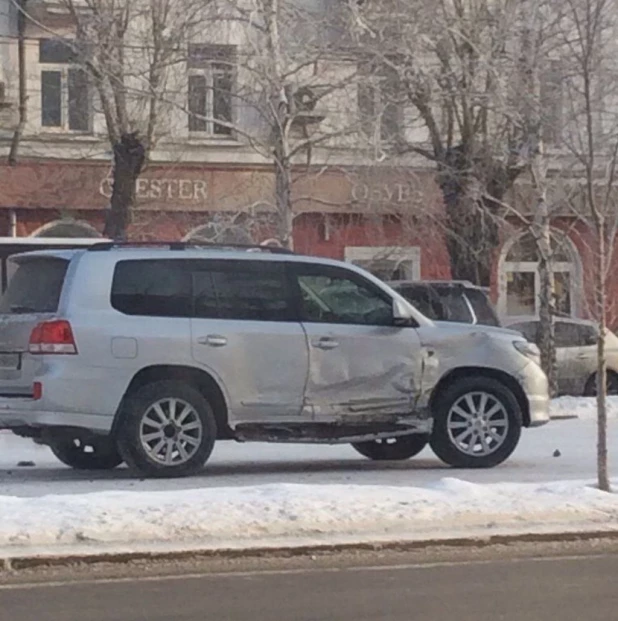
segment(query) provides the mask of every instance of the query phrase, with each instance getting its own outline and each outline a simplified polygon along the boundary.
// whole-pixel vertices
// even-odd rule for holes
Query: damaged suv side
[[[200,248],[178,244],[135,248],[105,242],[84,250],[43,251],[15,256],[17,269],[0,306],[0,426],[49,445],[62,462],[79,469],[113,468],[123,462],[146,476],[183,476],[201,469],[218,439],[277,442],[350,443],[361,455],[378,460],[406,459],[419,453],[428,443],[441,460],[456,467],[493,467],[508,458],[518,444],[522,427],[538,426],[548,421],[547,381],[538,363],[538,350],[517,333],[500,329],[430,321],[381,281],[361,269],[344,263],[263,249]]]

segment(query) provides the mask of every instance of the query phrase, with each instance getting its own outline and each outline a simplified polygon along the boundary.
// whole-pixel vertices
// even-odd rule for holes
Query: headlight
[[[535,362],[539,362],[540,358],[540,351],[538,347],[534,344],[524,340],[519,340],[513,342],[514,347],[522,354],[527,357],[535,361]]]

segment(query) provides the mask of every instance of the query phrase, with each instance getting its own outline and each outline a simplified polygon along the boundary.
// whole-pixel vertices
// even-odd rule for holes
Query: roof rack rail
[[[93,244],[87,248],[88,252],[107,251],[117,248],[144,247],[168,247],[169,250],[184,250],[188,248],[214,248],[238,250],[269,252],[273,254],[295,254],[290,250],[283,247],[254,244],[220,243],[212,242],[204,242],[160,241],[121,242],[100,242]]]

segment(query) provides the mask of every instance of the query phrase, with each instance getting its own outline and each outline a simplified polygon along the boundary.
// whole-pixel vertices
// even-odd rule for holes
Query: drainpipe
[[[9,237],[17,237],[17,214],[15,209],[11,209],[9,212]]]

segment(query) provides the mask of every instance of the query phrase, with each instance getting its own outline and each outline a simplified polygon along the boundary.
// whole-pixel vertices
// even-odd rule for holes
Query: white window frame
[[[72,63],[39,63],[39,88],[41,89],[39,123],[40,128],[42,133],[68,133],[80,135],[86,135],[92,133],[93,119],[92,89],[87,85],[87,94],[89,114],[89,119],[88,128],[84,130],[73,129],[69,128],[69,91],[68,76],[69,70],[85,70],[80,65]],[[43,125],[43,107],[42,98],[43,80],[42,76],[44,72],[57,72],[61,73],[61,122],[60,126],[51,126]]]
[[[188,130],[190,138],[201,138],[206,137],[224,140],[235,138],[233,129],[229,134],[225,133],[219,134],[215,133],[214,108],[214,77],[219,71],[213,66],[218,63],[222,64],[226,62],[233,63],[233,58],[232,57],[222,60],[214,59],[203,62],[208,66],[200,67],[189,67],[187,70],[188,81],[192,76],[201,76],[205,78],[206,82],[206,108],[205,115],[206,130]],[[233,125],[235,114],[233,100],[230,105],[231,111],[231,121]],[[230,66],[230,72],[232,75],[232,82],[235,83],[235,73]],[[187,98],[189,95],[189,89],[187,80]],[[187,109],[190,115],[189,103],[187,103]]]
[[[397,265],[408,261],[412,263],[411,275],[406,278],[408,280],[420,280],[421,276],[421,252],[419,246],[410,246],[406,247],[394,246],[346,246],[344,252],[345,261],[353,263],[359,261],[392,260],[397,262]]]
[[[539,267],[539,262],[520,262],[504,261],[502,264],[499,277],[499,299],[498,310],[500,316],[506,318],[510,321],[522,318],[538,317],[540,309],[540,301],[541,285]],[[507,289],[508,285],[508,273],[534,273],[534,311],[533,315],[508,315]],[[577,298],[576,294],[578,287],[576,266],[571,262],[556,262],[552,264],[552,270],[553,274],[560,273],[568,273],[570,285],[570,313],[569,317],[578,317]]]

